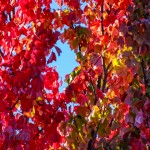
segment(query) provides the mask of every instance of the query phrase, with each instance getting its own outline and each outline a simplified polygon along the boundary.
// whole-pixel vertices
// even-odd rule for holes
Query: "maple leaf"
[[[56,56],[54,52],[52,52],[47,62],[47,64],[52,63],[50,62],[56,61]]]
[[[45,88],[46,88],[50,90],[53,90],[51,89],[55,90],[55,88],[57,92],[57,88],[59,85],[57,81],[58,79],[58,73],[56,72],[47,72],[45,76],[44,77],[44,84]]]
[[[146,145],[143,143],[141,138],[137,139],[138,138],[133,138],[130,143],[131,143],[131,150],[136,150],[134,149],[141,150],[146,150]]]
[[[57,53],[59,57],[61,52],[62,53],[61,49],[59,47],[55,46],[55,48],[57,52]]]
[[[141,137],[145,138],[146,139],[150,139],[150,129],[149,128],[145,128],[143,129],[142,129],[140,133]]]
[[[57,112],[55,116],[55,119],[56,123],[60,123],[63,119],[64,121],[64,114],[61,112]]]
[[[17,121],[17,126],[16,124],[17,128],[18,129],[23,129],[24,124],[28,123],[27,122],[27,118],[23,116],[22,117],[21,115]]]
[[[56,0],[56,1],[60,7],[61,5],[62,7],[62,0]]]
[[[149,49],[150,44],[148,10],[149,1],[117,0],[82,0],[81,4],[79,0],[56,0],[59,6],[65,5],[65,9],[53,9],[51,4],[53,0],[11,0],[10,2],[6,1],[1,1],[0,20],[0,101],[0,132],[5,133],[5,138],[0,141],[0,149],[38,149],[105,149],[108,144],[111,149],[136,149],[145,150],[149,144],[150,133],[148,119],[150,115],[149,84],[149,63],[150,57]],[[64,93],[59,93],[59,76],[54,68],[49,67],[49,63],[56,61],[56,53],[60,56],[62,50],[55,45],[59,39],[67,43],[75,53],[80,66],[75,69],[65,78],[68,85]],[[29,138],[23,138],[24,133],[29,133]],[[55,52],[49,50],[55,48]],[[120,139],[120,135],[122,137],[127,140]],[[120,102],[121,96],[124,100]],[[12,136],[11,140],[6,138]]]
[[[150,112],[150,100],[147,100],[144,104],[144,109],[145,111],[149,116]]]
[[[146,88],[144,84],[141,84],[142,89],[142,93],[145,94],[146,92]]]
[[[104,97],[104,95],[101,90],[97,89],[96,91],[98,98],[103,99]]]
[[[76,102],[82,105],[86,104],[84,103],[88,101],[87,97],[85,95],[81,94],[79,94],[76,100]]]
[[[0,100],[0,112],[5,112],[7,110],[5,102],[2,100]]]
[[[78,7],[79,9],[80,2],[79,4],[79,0],[71,0],[67,1],[65,0],[64,2],[68,3],[69,6],[77,9]]]
[[[102,5],[104,2],[104,0],[94,0],[96,1],[98,5]]]
[[[143,122],[144,120],[144,116],[142,112],[141,111],[137,113],[139,114],[136,115],[135,122],[135,126],[140,127],[140,126]]]
[[[24,111],[29,111],[33,106],[33,101],[30,99],[25,98],[21,100],[21,109]]]
[[[103,22],[104,26],[107,27],[111,24],[113,24],[117,18],[116,15],[110,14]]]

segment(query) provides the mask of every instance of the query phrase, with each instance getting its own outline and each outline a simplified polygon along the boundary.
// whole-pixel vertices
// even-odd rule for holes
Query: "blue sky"
[[[62,79],[63,80],[65,79],[65,75],[71,73],[76,66],[78,66],[78,64],[75,59],[76,56],[75,55],[74,51],[70,51],[72,50],[70,49],[68,44],[66,43],[63,44],[63,42],[62,44],[60,40],[59,42],[58,40],[57,45],[62,51],[62,52],[59,57],[57,54],[57,60],[52,62],[50,65],[51,66],[57,66],[57,69],[56,69],[59,74],[59,75]],[[64,91],[63,90],[67,85],[67,84],[63,82],[63,84],[60,88],[60,91]]]
[[[74,51],[72,51],[67,43],[63,43],[59,40],[57,43],[57,45],[62,51],[61,55],[59,57],[57,54],[57,59],[55,63],[54,61],[49,65],[53,67],[56,66],[57,66],[57,71],[59,74],[59,75],[62,79],[64,81],[65,77],[66,74],[70,74],[73,70],[73,69],[79,65],[76,61],[75,59],[76,55],[75,55]],[[56,0],[52,0],[52,1],[51,5],[50,3],[51,9],[58,10],[60,9],[59,5],[56,2]],[[63,82],[63,84],[60,88],[60,92],[62,92],[67,85],[65,82]],[[82,1],[81,5],[81,9],[85,9],[83,8],[85,7],[87,3],[85,2],[83,3]],[[63,10],[65,7],[67,6],[63,6]],[[84,25],[82,24],[82,26],[86,26]]]
[[[62,51],[62,52],[59,57],[57,54],[57,60],[52,62],[50,65],[51,66],[57,66],[57,69],[56,69],[59,74],[59,75],[62,79],[64,81],[65,77],[65,75],[71,73],[76,66],[78,66],[78,64],[75,59],[76,56],[75,55],[74,51],[72,51],[67,43],[63,43],[59,40],[57,43],[57,45]],[[58,9],[60,8],[55,1],[56,0],[53,0],[51,6],[52,9]],[[60,88],[60,92],[64,90],[64,88],[68,85],[64,82],[63,83],[63,84]]]

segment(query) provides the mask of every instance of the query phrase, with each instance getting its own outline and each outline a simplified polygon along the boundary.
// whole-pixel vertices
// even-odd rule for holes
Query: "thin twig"
[[[55,113],[57,112],[61,105],[62,105],[63,101],[61,101],[59,105],[50,117],[52,117],[50,118],[54,117]]]
[[[97,100],[97,96],[95,88],[92,80],[90,76],[90,81],[92,85],[95,97],[94,104],[95,105],[96,105],[98,98]]]
[[[103,81],[102,88],[102,92],[104,92],[106,86],[107,78],[107,72],[106,68],[105,59],[106,58],[102,57],[103,59]]]
[[[97,84],[97,88],[100,89],[101,87],[101,83],[102,75],[98,76]]]
[[[41,128],[38,132],[32,139],[37,139],[35,138],[39,136],[38,135],[43,131],[43,128]]]
[[[14,109],[15,105],[17,104],[20,99],[18,98],[11,108],[8,109],[10,110]]]

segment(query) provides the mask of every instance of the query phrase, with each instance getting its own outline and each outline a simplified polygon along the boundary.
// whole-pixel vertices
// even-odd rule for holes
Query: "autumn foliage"
[[[0,149],[24,150],[42,150],[46,149],[63,150],[132,150],[148,150],[150,147],[150,4],[149,0],[56,0],[55,2],[59,5],[59,9],[52,9],[52,0],[1,0],[0,3]],[[65,79],[68,85],[63,93],[58,91],[62,83],[61,79],[56,71],[56,67],[50,67],[50,63],[57,60],[57,56],[61,56],[62,51],[57,44],[58,39],[62,42],[67,42],[72,50],[76,53],[76,59],[79,64]]]

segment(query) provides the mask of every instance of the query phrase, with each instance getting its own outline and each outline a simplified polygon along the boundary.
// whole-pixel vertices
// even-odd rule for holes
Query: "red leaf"
[[[1,122],[0,124],[0,133],[2,130],[2,126],[3,126]]]
[[[142,111],[139,111],[135,118],[135,126],[139,128],[141,124],[142,124],[144,120],[144,116]]]
[[[103,0],[95,0],[99,6],[100,5],[105,1]]]
[[[10,60],[3,62],[1,65],[1,66],[8,67],[11,65],[11,61]]]
[[[21,102],[21,109],[24,111],[29,111],[33,106],[32,100],[28,99],[22,99]]]
[[[56,123],[60,123],[63,119],[64,121],[64,114],[61,112],[57,112],[56,116],[55,114],[55,119]]]
[[[130,142],[132,142],[130,144],[131,148],[129,149],[134,150],[146,150],[146,146],[143,142],[142,139],[133,138]]]
[[[56,61],[56,56],[54,52],[53,51],[50,57],[47,62],[47,64],[52,63],[50,62]]]
[[[56,46],[55,47],[55,48],[58,54],[59,57],[61,52],[62,52],[60,48]]]
[[[146,93],[146,89],[145,84],[141,84],[142,92],[144,95]]]
[[[58,73],[56,72],[47,72],[44,77],[44,84],[45,88],[49,90],[53,90],[54,93],[54,90],[58,88],[59,85],[57,81],[58,79]]]
[[[150,128],[145,128],[143,129],[142,129],[140,133],[141,137],[145,138],[150,139]]]
[[[2,112],[6,111],[6,106],[4,101],[0,100],[0,112]]]
[[[52,130],[54,131],[50,134],[50,138],[52,142],[52,143],[59,142],[60,142],[61,138],[61,137],[57,130]]]
[[[107,27],[111,24],[113,24],[117,18],[116,15],[110,14],[103,22],[104,26]]]
[[[27,120],[27,118],[23,116],[20,116],[16,124],[17,128],[18,129],[22,129],[24,124],[26,124]]]
[[[97,89],[96,93],[97,93],[98,98],[103,99],[104,97],[104,93],[103,95],[102,91]]]
[[[75,8],[79,8],[79,4],[80,4],[78,0],[69,0],[71,1],[67,1],[68,5],[71,7]]]
[[[76,102],[82,105],[84,105],[86,101],[87,102],[88,101],[87,97],[83,94],[79,94],[79,95],[76,100]]]
[[[62,7],[62,0],[56,0],[56,1],[60,7],[61,5]]]

